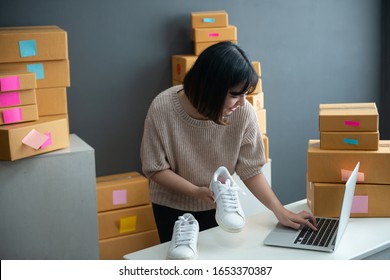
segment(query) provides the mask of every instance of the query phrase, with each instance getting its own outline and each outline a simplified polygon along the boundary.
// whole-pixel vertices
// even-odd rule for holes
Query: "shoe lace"
[[[187,245],[191,243],[195,239],[196,233],[196,226],[194,222],[190,221],[189,222],[190,217],[184,218],[186,217],[181,216],[178,218],[180,222],[175,235],[176,239],[175,240],[176,246],[185,245]]]
[[[215,196],[214,202],[216,202],[217,201],[219,197],[221,197],[222,205],[225,211],[228,212],[235,212],[239,210],[240,203],[238,195],[238,191],[244,194],[246,194],[244,190],[236,184],[230,180],[228,178],[225,183],[218,186],[218,187],[220,191],[216,197]]]

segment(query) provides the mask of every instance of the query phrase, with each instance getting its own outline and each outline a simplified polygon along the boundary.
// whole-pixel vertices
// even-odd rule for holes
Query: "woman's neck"
[[[191,103],[185,94],[184,90],[180,90],[178,93],[178,98],[181,105],[186,113],[191,117],[198,120],[208,120],[208,118],[207,118],[198,112],[194,106]]]

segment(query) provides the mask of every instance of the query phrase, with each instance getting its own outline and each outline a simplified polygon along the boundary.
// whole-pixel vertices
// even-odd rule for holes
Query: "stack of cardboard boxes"
[[[191,39],[194,45],[194,54],[176,55],[172,55],[171,59],[172,65],[172,85],[178,85],[183,83],[185,75],[191,68],[202,51],[211,46],[219,42],[226,41],[237,43],[237,30],[236,26],[229,24],[227,11],[206,11],[204,12],[191,12],[191,26],[192,34]],[[266,158],[267,162],[269,158],[269,150],[267,133],[266,128],[266,110],[264,106],[264,94],[262,86],[261,69],[259,61],[253,61],[252,64],[259,77],[259,81],[256,88],[253,93],[247,96],[247,100],[253,105],[256,110],[260,128],[263,134],[263,138],[265,147]]]
[[[342,103],[340,104],[321,104],[319,109],[319,120],[320,140],[309,140],[308,149],[307,176],[307,202],[314,215],[321,216],[339,217],[346,182],[357,162],[361,163],[350,217],[390,217],[390,208],[388,202],[390,198],[390,140],[379,140],[379,132],[378,128],[379,120],[378,112],[375,103]]]
[[[148,180],[136,172],[129,172],[120,174],[97,177],[97,203],[99,234],[99,243],[100,259],[122,259],[126,254],[146,248],[160,243],[148,192]]]
[[[66,90],[70,85],[70,79],[67,40],[67,32],[56,26],[32,26],[30,27],[16,27],[0,28],[0,81],[1,85],[0,98],[0,160],[15,160],[64,148],[69,146],[69,132]]]

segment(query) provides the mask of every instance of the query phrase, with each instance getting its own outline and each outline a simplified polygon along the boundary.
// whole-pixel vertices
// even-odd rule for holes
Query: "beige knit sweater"
[[[221,166],[225,166],[231,174],[235,172],[244,180],[259,174],[265,161],[263,140],[257,121],[256,112],[250,103],[246,101],[244,106],[235,111],[229,118],[230,125],[224,126],[216,124],[212,121],[192,119],[184,110],[179,101],[177,93],[183,87],[179,85],[170,88],[162,92],[153,100],[146,117],[141,148],[142,171],[149,178],[156,172],[161,170],[170,169],[187,180],[198,186],[208,186],[216,169]],[[150,179],[150,198],[153,203],[187,211],[201,211],[210,209],[208,205],[202,201],[176,192],[172,192],[160,186]]]

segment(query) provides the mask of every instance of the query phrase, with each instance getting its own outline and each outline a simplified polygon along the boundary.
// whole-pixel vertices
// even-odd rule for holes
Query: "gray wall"
[[[190,37],[190,13],[194,11],[217,10],[223,9],[228,12],[230,23],[238,27],[238,42],[247,52],[252,60],[259,60],[261,64],[267,114],[267,130],[270,141],[270,155],[272,159],[272,178],[273,188],[283,203],[291,202],[305,197],[305,177],[308,139],[318,138],[318,105],[322,103],[345,102],[380,102],[381,40],[381,1],[361,0],[267,0],[211,0],[207,1],[153,0],[115,0],[109,1],[95,0],[69,1],[17,0],[0,0],[0,26],[39,25],[55,24],[66,30],[68,34],[71,75],[71,86],[68,90],[68,102],[71,132],[75,133],[96,150],[96,172],[98,176],[128,171],[140,171],[139,149],[143,127],[143,121],[150,102],[158,93],[171,85],[170,57],[174,54],[193,53]]]

